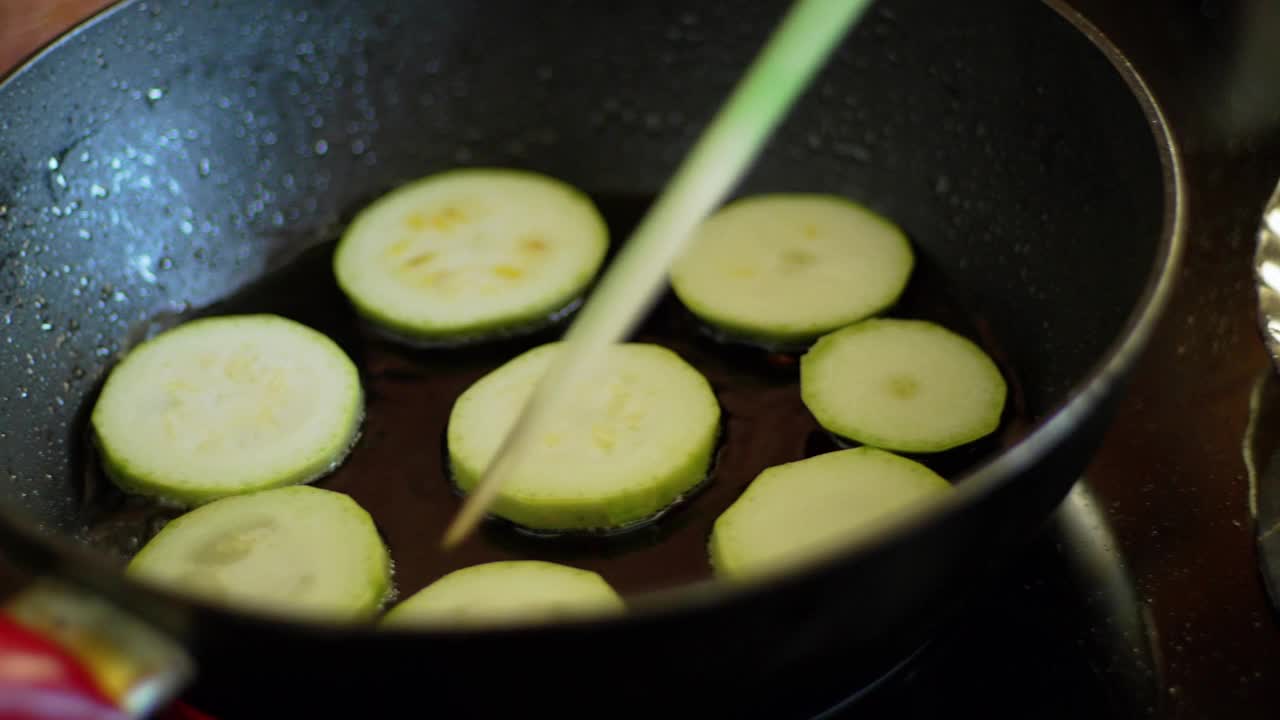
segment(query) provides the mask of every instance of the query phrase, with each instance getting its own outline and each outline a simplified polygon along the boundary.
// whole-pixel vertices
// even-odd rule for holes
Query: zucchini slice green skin
[[[192,510],[171,521],[134,556],[125,570],[129,575],[213,602],[236,608],[322,621],[366,621],[375,617],[391,596],[393,568],[389,553],[369,514],[347,495],[311,486],[292,486],[227,497]]]
[[[686,308],[726,340],[750,343],[777,350],[802,348],[824,333],[886,311],[898,302],[915,268],[915,253],[905,233],[892,222],[843,197],[822,194],[778,193],[745,197],[725,205],[698,228],[687,249],[676,261],[670,275],[672,291]]]
[[[710,561],[718,577],[733,580],[765,577],[818,561],[848,548],[920,506],[952,489],[948,482],[921,463],[877,448],[859,447],[824,454],[768,468],[754,479],[741,496],[716,520],[709,542]]]
[[[391,608],[383,617],[381,624],[386,627],[501,625],[616,615],[625,611],[625,604],[619,594],[598,574],[587,570],[545,561],[518,560],[492,562],[468,567],[449,573]]]
[[[456,346],[527,334],[556,323],[573,312],[603,264],[608,248],[610,231],[590,197],[560,180],[532,171],[501,168],[463,168],[436,173],[398,187],[362,210],[342,235],[332,260],[336,281],[361,318],[382,335],[405,344],[425,347]]]
[[[357,368],[343,350],[327,336],[299,323],[273,314],[208,317],[187,322],[138,345],[110,372],[90,417],[93,437],[107,475],[123,489],[177,507],[192,507],[234,494],[313,482],[341,464],[358,438],[364,415],[364,394]]]
[[[580,382],[569,413],[534,448],[528,463],[502,486],[492,507],[492,513],[528,530],[553,533],[605,533],[641,523],[660,513],[703,484],[712,465],[719,438],[721,413],[719,402],[706,378],[676,353],[662,346],[643,343],[623,343],[610,348],[595,377]],[[456,400],[447,429],[449,463],[454,482],[463,494],[474,488],[561,342],[552,342],[525,352],[474,383]]]
[[[820,425],[837,436],[867,445],[900,452],[925,454],[945,451],[989,435],[999,427],[1007,399],[1007,384],[997,365],[976,343],[936,323],[915,319],[872,318],[821,337],[800,360],[801,398]]]

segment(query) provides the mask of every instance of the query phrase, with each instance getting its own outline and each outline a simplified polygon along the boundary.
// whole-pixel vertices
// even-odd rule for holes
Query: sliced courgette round
[[[340,239],[333,261],[337,283],[359,313],[375,327],[406,343],[425,346],[459,344],[524,332],[543,326],[571,310],[602,265],[608,245],[608,227],[589,197],[555,178],[523,170],[477,168],[447,171],[409,183],[384,196],[360,212]]]
[[[613,614],[623,611],[625,605],[618,593],[597,573],[551,562],[524,560],[493,562],[464,568],[447,574],[390,609],[381,621],[383,625],[397,627],[439,625],[489,625],[540,622]]]
[[[386,548],[369,514],[347,495],[311,486],[292,486],[224,498],[202,506],[171,521],[136,554],[127,566],[127,574],[226,606],[319,620],[355,620],[371,618],[381,609],[391,592],[392,565]]]
[[[951,484],[922,464],[880,449],[862,447],[828,453],[772,467],[759,474],[737,500],[715,522],[708,546],[716,576],[729,579],[758,578],[814,562],[847,548],[932,499],[951,490]]]
[[[893,223],[839,196],[783,193],[752,196],[732,202],[713,214],[698,228],[687,249],[673,266],[670,277],[673,293],[695,315],[722,334],[768,346],[787,347],[807,344],[822,334],[880,312],[895,304],[904,290],[915,265],[914,252],[905,234]]]
[[[609,531],[647,520],[675,503],[706,479],[719,436],[720,406],[707,380],[681,357],[665,347],[643,343],[623,343],[609,347],[591,377],[578,381],[565,411],[535,444],[527,461],[504,482],[492,506],[492,513],[527,528],[546,531]],[[473,489],[561,343],[555,342],[526,351],[476,382],[460,395],[452,411],[447,430],[449,460],[455,483],[464,493]]]
[[[297,322],[272,314],[211,317],[186,322],[137,346],[110,373],[92,412],[91,425],[108,475],[126,491],[156,497],[175,506],[193,506],[232,494],[313,481],[338,466],[355,441],[363,418],[364,398],[357,368],[339,346],[323,334]]]
[[[800,360],[801,398],[818,422],[830,432],[856,442],[895,451],[915,453],[941,452],[988,435],[998,427],[1006,400],[1007,384],[993,360],[974,342],[938,324],[923,320],[872,318],[821,337]]]

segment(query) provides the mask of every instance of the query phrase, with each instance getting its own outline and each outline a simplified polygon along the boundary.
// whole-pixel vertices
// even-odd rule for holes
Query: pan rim
[[[568,619],[546,624],[475,629],[431,628],[386,629],[308,621],[214,604],[147,582],[128,578],[88,549],[40,528],[38,524],[5,507],[0,507],[0,537],[11,554],[32,558],[50,574],[63,574],[127,608],[145,608],[144,618],[181,633],[184,611],[239,621],[258,622],[314,635],[430,638],[585,632],[667,620],[748,603],[761,597],[782,594],[804,585],[819,584],[841,570],[968,509],[1020,475],[1071,434],[1108,397],[1146,348],[1169,303],[1186,244],[1186,187],[1181,150],[1160,102],[1132,61],[1097,27],[1065,0],[1040,0],[1100,52],[1123,81],[1146,118],[1161,169],[1164,210],[1159,245],[1142,290],[1119,332],[1087,373],[1064,394],[1067,399],[1033,426],[1021,441],[955,479],[955,491],[878,530],[873,536],[816,562],[808,563],[757,583],[735,584],[710,579],[632,597],[630,610],[621,617]],[[147,0],[121,0],[100,9],[44,44],[0,77],[0,93],[46,57],[88,29]]]

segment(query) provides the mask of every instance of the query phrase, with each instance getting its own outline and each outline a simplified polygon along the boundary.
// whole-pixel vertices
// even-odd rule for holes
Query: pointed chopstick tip
[[[468,508],[464,506],[463,510],[457,515],[448,527],[442,538],[440,546],[441,550],[448,552],[454,550],[466,540],[475,529],[477,523],[475,513],[467,512]]]

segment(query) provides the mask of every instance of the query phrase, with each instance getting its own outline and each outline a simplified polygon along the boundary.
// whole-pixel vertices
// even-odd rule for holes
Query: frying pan
[[[175,681],[148,686],[158,698],[194,677],[191,697],[227,716],[379,714],[403,705],[443,717],[493,717],[508,714],[761,716],[760,697],[837,654],[848,659],[850,688],[903,662],[945,624],[1033,535],[1087,466],[1132,367],[1165,303],[1181,247],[1183,202],[1177,150],[1157,104],[1134,69],[1095,29],[1061,2],[883,0],[845,42],[735,192],[812,191],[846,194],[902,224],[924,261],[923,297],[945,285],[943,308],[958,307],[1014,380],[1016,422],[958,466],[952,499],[833,559],[764,583],[730,590],[710,581],[678,582],[679,564],[648,566],[653,582],[622,619],[486,631],[392,632],[311,624],[242,612],[128,580],[120,573],[121,553],[153,527],[126,526],[128,541],[86,532],[104,512],[129,502],[95,477],[82,440],[85,414],[105,373],[138,340],[320,255],[356,210],[396,185],[440,169],[473,164],[534,168],[576,184],[625,217],[656,193],[785,9],[782,3],[397,2],[393,0],[146,0],[121,3],[54,43],[0,86],[0,498],[0,543],[40,575],[62,581],[54,597],[106,603],[118,640],[145,636]],[[420,531],[391,537],[392,556],[429,557],[442,527],[424,515]],[[294,314],[323,324],[333,306],[278,279],[275,292]],[[424,484],[389,465],[387,485],[424,491]],[[786,434],[798,415],[761,417],[767,433]],[[454,512],[456,500],[431,510],[437,522]],[[696,537],[697,523],[673,520],[678,532]],[[600,563],[627,562],[625,546]]]

